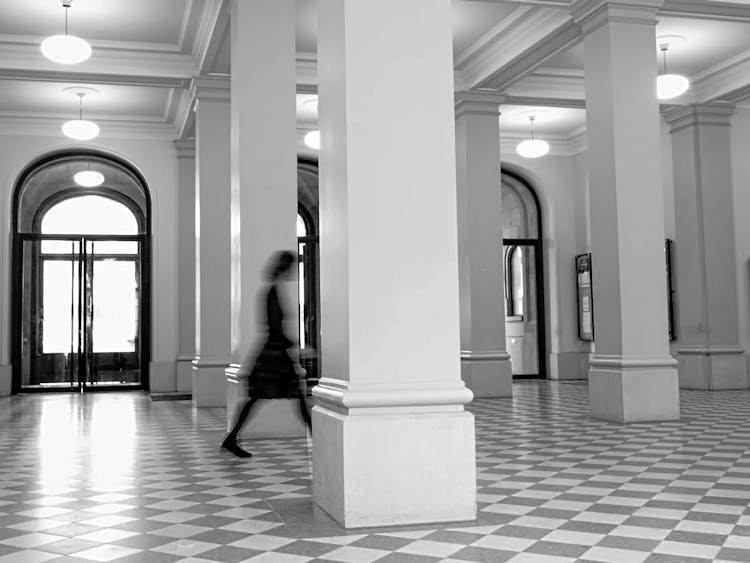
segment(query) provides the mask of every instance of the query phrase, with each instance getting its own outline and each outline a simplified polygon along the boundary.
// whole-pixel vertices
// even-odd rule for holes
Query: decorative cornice
[[[720,100],[735,103],[744,98],[744,90],[748,85],[750,74],[750,51],[746,51],[698,73],[692,79],[692,92],[696,101],[701,102],[706,102],[714,100]]]
[[[524,78],[530,73],[541,66],[551,57],[579,43],[582,37],[580,26],[570,18],[553,30],[549,31],[547,35],[528,49],[521,53],[511,61],[482,81],[480,85],[506,91],[511,85]]]
[[[140,139],[173,141],[177,136],[176,128],[172,124],[153,121],[134,120],[130,121],[97,119],[96,120],[101,129],[98,139]],[[0,134],[14,136],[49,136],[58,137],[62,135],[60,128],[63,120],[57,116],[33,116],[26,114],[17,116],[6,113],[0,115]]]
[[[504,101],[504,95],[495,92],[473,91],[462,91],[455,93],[455,117],[458,118],[464,115],[475,115],[488,116],[497,118],[499,114],[499,107]]]
[[[222,42],[229,29],[229,20],[230,16],[227,6],[228,0],[202,0],[203,9],[195,41],[191,53],[198,69],[202,75],[209,71],[209,65],[213,64],[214,60]]]
[[[189,92],[189,98],[194,101],[229,102],[230,100],[231,89],[230,78],[227,76],[203,76],[201,77],[196,77],[192,80]]]
[[[195,159],[195,139],[186,139],[184,140],[178,140],[174,142],[175,146],[177,150],[177,155],[178,159]]]
[[[691,127],[710,126],[729,127],[731,124],[731,117],[735,110],[735,107],[724,104],[697,104],[680,107],[674,107],[666,111],[662,114],[672,133]]]
[[[460,78],[456,81],[462,89],[475,89],[480,86],[498,89],[496,82],[508,83],[512,81],[511,72],[520,73],[520,77],[551,56],[559,52],[558,35],[565,36],[564,28],[572,23],[569,15],[565,10],[536,9],[513,13],[511,27],[498,27],[494,28],[501,31],[495,35],[486,35],[484,44],[473,48],[470,55],[466,56],[454,67]],[[505,71],[506,67],[513,69]]]
[[[540,69],[512,85],[507,91],[506,104],[512,103],[520,105],[544,105],[556,107],[568,107],[581,108],[585,107],[585,83],[583,70]]]
[[[733,2],[724,2],[700,0],[665,0],[664,5],[659,11],[659,15],[664,16],[714,20],[721,21],[729,21],[750,22],[750,5]]]
[[[656,12],[663,6],[664,0],[574,0],[571,6],[571,14],[574,20],[581,25],[584,37],[607,23],[614,22],[656,26]]]
[[[502,40],[504,34],[509,33],[514,25],[523,25],[522,18],[529,16],[532,9],[530,6],[520,6],[513,11],[509,16],[505,17],[502,21],[480,37],[468,47],[454,57],[454,67],[460,68],[469,63],[473,57],[481,56],[482,52],[487,50],[493,43]]]
[[[147,76],[136,74],[106,74],[86,73],[74,71],[62,71],[58,68],[51,70],[17,69],[0,69],[0,80],[14,80],[84,84],[97,84],[152,87],[179,88],[186,88],[189,84],[189,78],[162,76]]]

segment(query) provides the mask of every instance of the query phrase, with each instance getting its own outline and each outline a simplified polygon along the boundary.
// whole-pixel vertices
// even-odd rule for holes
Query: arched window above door
[[[513,176],[503,173],[501,185],[502,201],[502,211],[503,239],[539,239],[539,208],[534,195],[524,183]]]
[[[86,195],[65,199],[55,204],[44,213],[41,222],[41,234],[134,235],[138,234],[138,223],[133,212],[123,204],[112,199],[98,195]]]

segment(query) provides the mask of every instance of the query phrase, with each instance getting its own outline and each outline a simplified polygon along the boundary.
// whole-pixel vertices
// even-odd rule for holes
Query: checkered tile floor
[[[476,400],[470,407],[477,419],[479,517],[477,522],[346,531],[314,507],[311,500],[309,447],[305,440],[263,440],[245,445],[255,453],[252,459],[239,460],[218,452],[217,444],[223,435],[224,413],[222,409],[193,410],[188,402],[152,402],[142,394],[24,396],[0,399],[0,563],[53,561],[184,562],[431,562],[435,561],[514,562],[693,562],[750,560],[750,392],[682,392],[682,421],[665,423],[620,425],[594,420],[587,415],[587,388],[583,383],[518,382],[514,399]]]

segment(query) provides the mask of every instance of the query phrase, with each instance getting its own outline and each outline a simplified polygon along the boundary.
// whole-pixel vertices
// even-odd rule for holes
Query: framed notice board
[[[577,298],[578,320],[578,339],[586,341],[594,341],[593,303],[592,286],[591,254],[587,253],[575,256]]]

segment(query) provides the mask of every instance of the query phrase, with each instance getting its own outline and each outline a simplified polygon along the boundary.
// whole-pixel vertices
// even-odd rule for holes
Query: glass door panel
[[[537,301],[536,255],[534,246],[529,244],[506,244],[503,248],[505,282],[504,291],[506,310],[505,332],[506,336],[506,348],[511,358],[513,376],[522,377],[534,377],[539,375],[539,355]]]
[[[88,372],[87,385],[100,386],[138,385],[141,381],[140,326],[140,255],[139,242],[135,240],[87,240],[86,245],[87,267],[87,302],[86,306],[88,349]]]
[[[48,241],[36,240],[23,240],[21,251],[22,262],[21,285],[22,314],[21,339],[21,386],[48,389],[77,387],[82,366],[80,355],[80,305],[82,264],[80,254],[81,245],[79,239],[57,240]]]

